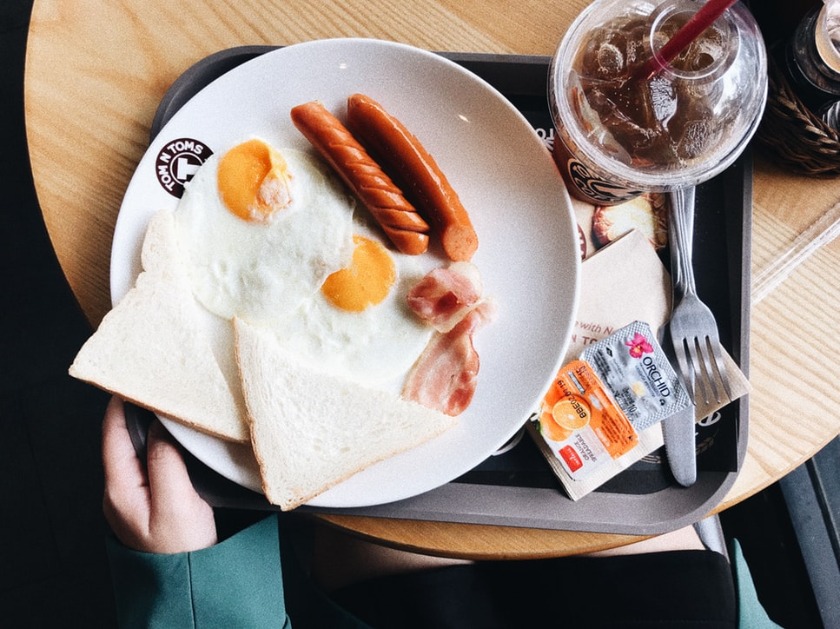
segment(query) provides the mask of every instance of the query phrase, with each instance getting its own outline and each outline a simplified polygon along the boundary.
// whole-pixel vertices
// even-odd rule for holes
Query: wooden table
[[[66,277],[89,321],[95,326],[109,309],[108,271],[111,239],[120,202],[134,169],[144,153],[155,108],[168,86],[189,66],[214,51],[245,44],[287,45],[316,38],[361,36],[393,40],[436,51],[548,55],[586,0],[552,3],[529,0],[515,3],[483,0],[286,0],[210,0],[198,4],[166,1],[118,2],[35,0],[26,59],[25,91],[27,132],[34,179],[46,226]],[[840,179],[818,180],[791,175],[758,156],[754,178],[752,328],[750,377],[752,384],[749,447],[742,473],[718,509],[725,509],[768,486],[812,456],[840,431],[840,241]],[[476,558],[561,556],[621,545],[640,539],[632,536],[338,516],[328,516],[333,524],[386,543],[433,554]]]

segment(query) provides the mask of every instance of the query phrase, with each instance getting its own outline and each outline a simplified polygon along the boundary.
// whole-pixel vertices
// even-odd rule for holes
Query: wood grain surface
[[[165,2],[160,0],[114,2],[35,0],[26,59],[25,98],[27,132],[33,175],[46,226],[65,275],[90,323],[95,327],[110,307],[108,274],[111,240],[121,200],[131,176],[148,143],[149,130],[157,104],[170,84],[190,65],[219,49],[248,44],[284,45],[327,37],[371,37],[402,42],[436,51],[550,55],[585,0],[560,3],[459,0],[303,1],[214,0],[200,3]],[[840,433],[840,321],[840,240],[835,238],[840,222],[840,179],[822,180],[790,175],[758,154],[754,183],[752,272],[754,280],[750,354],[751,404],[749,447],[743,471],[719,509],[737,503],[779,479]],[[325,520],[369,538],[404,548],[457,557],[547,557],[591,551],[636,541],[633,536],[330,516]]]

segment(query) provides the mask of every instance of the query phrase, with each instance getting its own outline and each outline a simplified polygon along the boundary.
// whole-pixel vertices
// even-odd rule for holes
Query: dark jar
[[[828,40],[825,21],[825,7],[820,5],[808,13],[801,21],[785,49],[785,63],[786,71],[792,87],[804,104],[814,113],[819,113],[823,108],[840,99],[840,65],[836,70],[828,64],[837,62],[830,57],[840,55]]]

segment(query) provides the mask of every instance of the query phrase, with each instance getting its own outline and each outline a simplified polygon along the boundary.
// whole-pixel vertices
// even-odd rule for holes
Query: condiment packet
[[[691,406],[692,402],[687,392],[647,323],[636,321],[608,337],[589,346],[582,354],[582,359],[591,365],[601,380],[606,384],[617,403],[637,430],[643,430]]]
[[[568,364],[561,369],[542,402],[539,416],[534,419],[540,435],[564,468],[565,473],[573,479],[582,478],[635,448],[639,441],[638,434],[593,370],[585,361],[577,360]]]
[[[528,423],[528,430],[571,498],[576,501],[663,444],[660,421],[692,405],[691,401],[647,323],[636,321],[586,349],[581,357],[564,365]]]

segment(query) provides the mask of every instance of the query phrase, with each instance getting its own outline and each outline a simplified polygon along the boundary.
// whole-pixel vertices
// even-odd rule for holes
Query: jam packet
[[[581,360],[575,360],[562,368],[544,397],[537,420],[541,436],[554,447],[553,451],[565,469],[567,474],[573,478],[590,471],[628,452],[638,444],[638,434],[626,416],[614,402],[599,378],[588,364]]]
[[[647,324],[637,321],[586,348],[579,359],[573,360],[562,367],[528,423],[528,428],[536,443],[571,498],[577,500],[662,445],[661,420],[692,405],[689,397]]]

